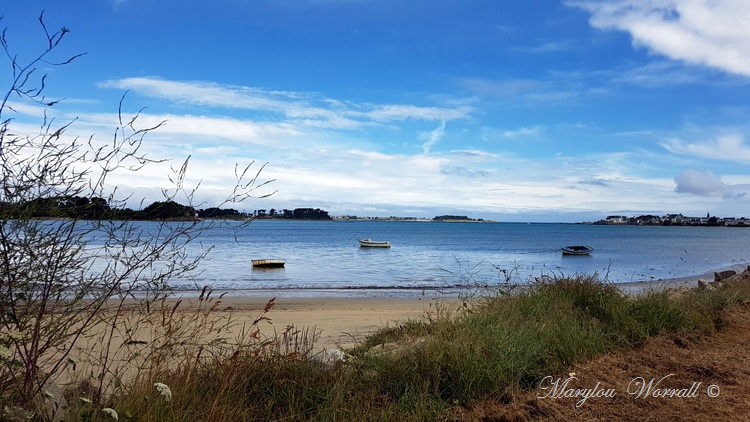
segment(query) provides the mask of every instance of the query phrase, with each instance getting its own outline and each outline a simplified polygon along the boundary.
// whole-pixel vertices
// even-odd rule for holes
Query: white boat
[[[360,247],[383,248],[388,248],[392,247],[390,241],[376,241],[368,238],[366,239],[358,239]]]
[[[285,266],[285,260],[277,259],[259,259],[255,260],[252,260],[252,264],[254,268],[280,268]]]
[[[589,246],[585,246],[576,245],[572,246],[566,246],[561,249],[563,255],[589,255],[594,249]]]

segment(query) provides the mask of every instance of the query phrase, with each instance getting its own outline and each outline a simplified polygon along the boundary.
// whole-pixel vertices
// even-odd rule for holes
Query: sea
[[[196,291],[204,287],[238,296],[369,297],[429,295],[438,292],[455,292],[478,286],[497,288],[528,283],[536,279],[595,274],[601,280],[625,285],[704,276],[712,271],[748,265],[750,261],[750,228],[726,227],[650,226],[526,223],[398,221],[332,221],[256,220],[245,226],[229,222],[206,230],[187,248],[194,253],[209,246],[214,247],[209,255],[189,277],[169,280],[176,293]],[[589,256],[562,256],[560,248],[569,245],[588,245],[595,249]],[[251,264],[252,259],[284,259],[286,266],[278,269],[256,269]],[[391,241],[392,247],[387,249],[358,247],[358,238]]]

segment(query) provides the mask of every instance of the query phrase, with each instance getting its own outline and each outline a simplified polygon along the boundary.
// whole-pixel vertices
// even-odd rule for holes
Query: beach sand
[[[404,321],[421,319],[430,314],[436,314],[438,306],[456,307],[456,298],[431,298],[416,294],[412,297],[386,298],[360,298],[282,297],[275,299],[273,308],[265,315],[269,320],[259,324],[263,333],[268,335],[274,332],[282,332],[289,324],[299,328],[315,329],[317,335],[315,349],[338,347],[342,348],[354,346],[368,334],[384,326],[392,326]],[[234,322],[233,334],[237,334],[243,324],[250,324],[261,315],[267,303],[273,296],[263,297],[224,296],[215,312],[230,312]]]
[[[249,324],[262,315],[263,310],[270,299],[276,298],[273,308],[265,315],[268,319],[259,325],[266,336],[281,332],[290,324],[299,329],[304,328],[314,329],[317,334],[316,338],[315,349],[330,348],[346,348],[354,346],[368,334],[382,327],[396,325],[408,320],[418,320],[433,316],[438,312],[452,312],[461,308],[464,301],[454,294],[441,295],[435,292],[427,293],[418,291],[393,297],[382,296],[369,298],[353,297],[325,297],[321,295],[308,297],[287,291],[283,292],[283,296],[274,296],[280,292],[268,291],[261,294],[256,292],[249,296],[239,292],[229,292],[224,294],[214,312],[229,314],[234,321],[232,335],[238,334],[243,325]],[[698,277],[713,280],[713,272],[697,276],[666,280],[659,280],[623,283],[616,284],[627,294],[636,294],[652,289],[658,290],[681,287],[697,287]],[[194,293],[183,298],[183,302],[194,302],[196,297]]]
[[[134,352],[141,354],[149,350],[161,350],[166,333],[172,333],[174,341],[190,344],[206,344],[221,340],[220,344],[245,344],[242,339],[258,329],[260,334],[250,343],[275,338],[292,326],[298,331],[315,334],[312,353],[331,348],[347,350],[361,343],[367,335],[381,328],[397,326],[407,321],[426,321],[440,315],[452,315],[463,308],[465,302],[472,307],[472,299],[450,294],[420,291],[401,291],[393,298],[380,291],[376,297],[343,297],[335,292],[316,292],[270,291],[231,291],[223,294],[219,291],[212,292],[207,299],[200,300],[200,292],[182,292],[170,297],[162,304],[151,304],[151,312],[146,314],[134,309],[125,313],[118,322],[112,348],[116,360],[128,361],[124,358]],[[693,287],[697,286],[697,277],[680,279],[618,284],[626,293],[633,294],[650,289],[658,290],[682,286]],[[74,357],[83,356],[82,360],[96,361],[85,357],[96,355],[105,342],[107,326],[96,326],[92,335],[79,340]],[[128,300],[126,308],[136,304]],[[274,304],[265,312],[271,299]],[[117,307],[117,302],[113,301],[110,306]]]
[[[139,311],[134,300],[126,300],[111,341],[107,338],[110,326],[102,324],[93,326],[88,335],[81,337],[70,355],[80,364],[70,367],[56,378],[56,383],[65,384],[73,380],[90,377],[91,371],[98,371],[106,355],[112,373],[117,372],[119,378],[126,380],[138,373],[138,367],[149,367],[149,359],[166,354],[172,362],[197,355],[200,344],[209,344],[219,340],[222,345],[253,344],[278,337],[291,325],[298,331],[316,334],[314,344],[304,343],[303,349],[310,347],[313,354],[332,348],[345,350],[354,347],[370,333],[384,326],[394,326],[409,320],[421,320],[438,312],[452,311],[460,307],[456,297],[431,297],[416,291],[412,295],[402,294],[398,298],[378,297],[374,298],[316,297],[277,297],[268,311],[264,312],[270,300],[274,298],[274,291],[261,293],[255,292],[251,295],[235,292],[234,296],[227,294],[220,296],[212,291],[209,299],[199,300],[199,292],[188,292],[168,298],[162,303],[152,303],[150,312]],[[113,299],[110,303],[110,313],[122,305]],[[163,350],[166,344],[186,344],[185,350],[171,346]],[[248,336],[258,328],[260,336]]]

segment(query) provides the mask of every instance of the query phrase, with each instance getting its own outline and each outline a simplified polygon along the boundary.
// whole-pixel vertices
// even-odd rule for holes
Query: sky
[[[6,2],[0,8],[9,49],[22,60],[30,60],[47,46],[38,18],[42,10],[48,30],[69,29],[52,59],[86,53],[66,66],[42,66],[37,74],[47,73],[45,94],[63,100],[46,113],[58,122],[74,121],[65,134],[110,142],[117,126],[119,102],[128,117],[139,113],[136,127],[165,123],[144,138],[142,151],[163,161],[131,173],[115,173],[107,182],[135,208],[162,198],[162,189],[171,189],[170,172],[190,156],[185,187],[198,187],[192,202],[199,209],[221,204],[236,183],[235,165],[261,171],[254,199],[224,206],[245,211],[313,207],[336,215],[426,217],[448,214],[503,221],[554,222],[596,221],[607,216],[680,213],[690,216],[750,217],[750,3],[745,0],[409,0],[218,0],[213,2],[189,0],[31,0]],[[12,96],[14,131],[38,131],[42,109]],[[0,87],[4,93],[13,79],[7,56],[0,57]]]

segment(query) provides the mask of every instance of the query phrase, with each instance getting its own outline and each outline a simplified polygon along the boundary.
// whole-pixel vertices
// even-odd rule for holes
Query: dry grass
[[[156,421],[319,420],[527,420],[572,419],[607,420],[658,419],[710,413],[724,419],[749,411],[750,372],[746,368],[749,354],[742,345],[750,341],[750,286],[743,284],[712,291],[694,291],[678,297],[655,291],[636,298],[625,297],[612,285],[580,276],[542,281],[526,292],[481,300],[457,314],[441,311],[419,321],[409,321],[377,331],[353,350],[345,362],[322,366],[312,355],[316,330],[287,327],[270,336],[262,335],[259,325],[268,323],[275,303],[271,301],[236,339],[222,337],[232,323],[231,314],[219,313],[221,298],[211,299],[209,293],[193,304],[164,302],[152,309],[132,309],[133,314],[124,314],[117,331],[120,344],[101,361],[99,371],[79,372],[79,383],[68,391],[67,420],[112,420],[101,408],[115,409],[120,420]],[[721,386],[719,399],[678,400],[674,399],[635,400],[622,392],[613,398],[592,399],[576,409],[574,399],[539,399],[539,383],[546,375],[563,377],[575,371],[580,386],[592,386],[598,382],[623,389],[637,375],[647,379],[673,374],[674,386],[695,381]],[[104,397],[92,397],[87,385],[99,381],[102,373],[107,386]],[[127,337],[137,332],[147,337]],[[182,306],[193,311],[180,312]]]

